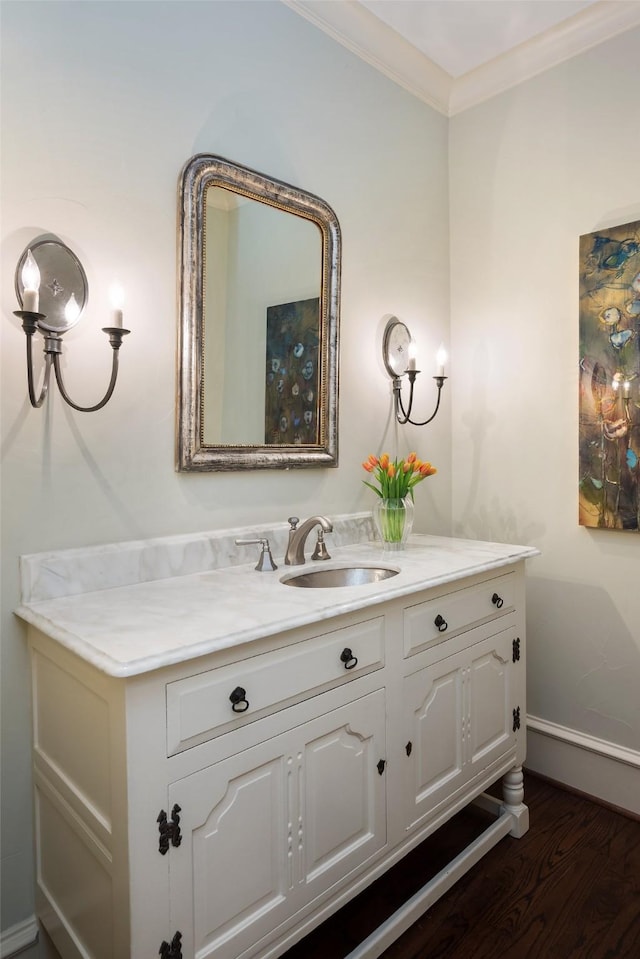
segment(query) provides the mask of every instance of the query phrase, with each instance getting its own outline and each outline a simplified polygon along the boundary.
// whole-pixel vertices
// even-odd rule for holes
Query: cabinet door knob
[[[344,663],[344,667],[348,670],[353,669],[357,665],[358,661],[357,657],[353,656],[351,648],[347,647],[343,649],[340,655],[340,661]]]
[[[448,624],[444,618],[438,613],[434,621],[434,625],[437,627],[438,631],[443,632],[447,630]]]
[[[503,606],[503,599],[496,593],[494,593],[491,600],[494,605],[499,609]]]
[[[232,704],[232,710],[237,713],[245,712],[249,707],[249,703],[246,697],[246,692],[244,688],[237,686],[230,695],[229,699]]]

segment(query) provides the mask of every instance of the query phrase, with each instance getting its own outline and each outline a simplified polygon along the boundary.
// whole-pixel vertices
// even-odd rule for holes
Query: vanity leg
[[[523,801],[524,797],[523,774],[522,766],[518,765],[514,767],[506,773],[502,780],[503,800],[503,807],[504,813],[510,815],[513,823],[510,835],[516,838],[521,838],[529,829],[529,810]]]

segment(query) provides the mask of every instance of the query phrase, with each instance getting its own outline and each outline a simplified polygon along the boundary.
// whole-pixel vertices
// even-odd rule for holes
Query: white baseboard
[[[27,919],[7,929],[0,932],[0,959],[6,959],[23,949],[35,943],[38,937],[38,924],[35,916],[32,916]]]
[[[568,786],[634,815],[640,816],[640,752],[614,744],[563,726],[529,715],[527,719],[527,756],[525,768]]]

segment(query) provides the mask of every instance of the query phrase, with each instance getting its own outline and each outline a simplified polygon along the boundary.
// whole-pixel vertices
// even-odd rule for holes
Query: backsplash
[[[266,524],[87,547],[25,555],[20,557],[21,603],[30,603],[201,572],[214,569],[257,562],[259,546],[235,546],[235,539],[265,538],[269,540],[275,562],[281,567],[288,539],[288,523],[275,525]],[[326,536],[328,549],[371,541],[375,537],[370,511],[329,517],[334,531]],[[313,548],[311,536],[309,556]]]

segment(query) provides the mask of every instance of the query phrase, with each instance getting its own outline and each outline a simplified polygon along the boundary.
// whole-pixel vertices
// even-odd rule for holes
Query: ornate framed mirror
[[[319,197],[215,155],[199,154],[187,161],[180,178],[180,305],[178,378],[177,469],[195,471],[337,466],[338,459],[338,367],[341,243],[340,229],[334,211]]]

